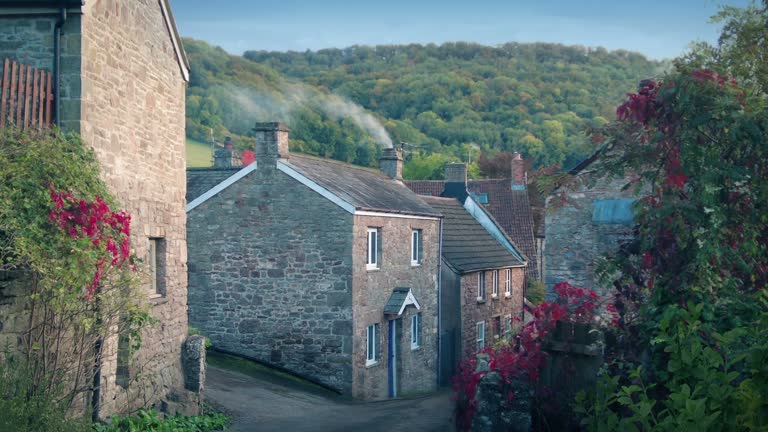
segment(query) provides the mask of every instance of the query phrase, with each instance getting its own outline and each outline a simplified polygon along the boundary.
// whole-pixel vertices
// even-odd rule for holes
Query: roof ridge
[[[367,167],[360,166],[345,162],[327,158],[301,153],[291,153],[291,156],[295,156],[308,159],[317,160],[343,166],[352,169],[354,169],[378,175],[382,177],[388,178],[388,177],[375,168]],[[286,162],[290,163],[290,158],[288,158]]]

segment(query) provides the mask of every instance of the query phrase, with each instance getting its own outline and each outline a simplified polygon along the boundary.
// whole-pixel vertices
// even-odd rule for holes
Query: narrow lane
[[[209,365],[207,370],[205,398],[213,404],[222,408],[233,417],[233,423],[228,431],[238,432],[335,431],[363,430],[368,432],[383,431],[453,431],[451,393],[447,391],[420,398],[361,403],[314,394],[296,387],[265,380]]]

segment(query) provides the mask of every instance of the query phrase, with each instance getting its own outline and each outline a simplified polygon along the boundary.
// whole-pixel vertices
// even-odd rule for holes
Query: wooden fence
[[[23,129],[32,128],[40,129],[49,126],[53,123],[52,115],[53,95],[53,78],[51,72],[35,69],[29,66],[5,59],[3,65],[2,81],[0,79],[0,129],[8,125],[15,125]]]

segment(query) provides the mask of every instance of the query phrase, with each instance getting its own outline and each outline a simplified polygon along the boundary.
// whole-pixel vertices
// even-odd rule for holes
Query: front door
[[[397,397],[397,386],[398,382],[397,371],[397,354],[398,343],[397,324],[398,320],[389,320],[388,357],[388,366],[389,388],[389,397],[393,398]]]

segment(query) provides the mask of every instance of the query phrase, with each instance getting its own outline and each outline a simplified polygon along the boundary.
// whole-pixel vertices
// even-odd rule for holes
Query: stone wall
[[[465,273],[461,276],[462,310],[462,353],[466,356],[476,354],[477,329],[476,324],[481,321],[485,322],[485,346],[492,346],[498,339],[503,337],[506,316],[511,315],[512,319],[521,316],[523,308],[523,293],[525,277],[525,271],[524,267],[512,268],[511,278],[512,292],[508,298],[505,294],[505,269],[499,269],[499,298],[492,298],[492,290],[493,270],[485,271],[485,288],[486,295],[484,301],[478,301],[478,272]],[[494,330],[494,322],[496,318],[500,318],[500,327],[499,331]]]
[[[410,341],[411,317],[416,311],[414,307],[409,306],[397,322],[399,335],[397,360],[398,382],[398,396],[427,392],[435,389],[437,385],[437,281],[439,257],[439,220],[433,220],[385,217],[355,216],[353,259],[354,264],[353,301],[354,329],[353,396],[363,399],[383,399],[388,397],[389,320],[395,317],[384,315],[383,310],[395,287],[409,287],[420,304],[422,317],[421,346],[412,351]],[[380,269],[366,271],[367,227],[380,227],[382,249]],[[366,367],[366,354],[367,326],[379,323],[379,359],[377,364]],[[413,267],[410,262],[412,229],[422,229],[423,257],[421,265]]]
[[[165,296],[151,300],[152,315],[160,321],[144,334],[142,347],[133,360],[131,382],[128,392],[116,383],[117,355],[117,337],[105,341],[101,389],[100,416],[107,417],[118,412],[130,412],[148,402],[170,412],[181,411],[190,412],[187,407],[196,407],[198,400],[194,393],[185,391],[181,360],[182,345],[187,336],[187,301],[185,183],[185,83],[158,0],[101,0],[87,3],[85,15],[70,13],[62,31],[61,84],[59,97],[61,105],[60,125],[63,129],[81,133],[85,143],[93,148],[102,169],[102,176],[120,206],[132,215],[132,248],[139,257],[147,258],[150,237],[165,239]],[[9,15],[10,8],[0,12],[0,59],[8,57],[30,65],[53,71],[53,44],[56,15]],[[139,382],[134,381],[141,377],[152,377]],[[6,312],[0,304],[0,317]],[[149,282],[144,288],[149,297]]]
[[[443,259],[441,270],[441,334],[441,346],[440,385],[451,385],[451,378],[454,374],[457,366],[462,357],[463,351],[461,335],[462,322],[461,309],[462,300],[461,285],[461,276],[453,271],[447,264]]]
[[[622,186],[627,183],[627,179],[600,179],[592,186],[582,186],[574,190],[565,192],[567,196],[565,205],[553,209],[554,202],[552,198],[547,199],[546,228],[545,266],[547,297],[553,297],[553,287],[557,282],[566,281],[580,287],[590,288],[601,294],[606,292],[595,279],[595,270],[601,256],[615,252],[621,242],[632,237],[632,223],[599,223],[593,220],[596,200],[618,200],[635,199],[630,192],[621,190]]]
[[[53,72],[54,66],[54,30],[58,17],[52,13],[41,14],[21,13],[5,8],[0,8],[0,77],[3,71],[3,62],[5,58],[40,69]],[[61,84],[59,96],[61,103],[62,117],[60,125],[63,129],[79,132],[80,128],[81,68],[81,32],[82,20],[79,14],[71,13],[63,26],[61,32]]]
[[[287,369],[348,393],[352,387],[352,215],[278,170],[264,170],[261,163],[258,169],[191,211],[188,216],[189,264],[190,283],[189,306],[190,324],[209,337],[215,347],[252,357]]]
[[[82,18],[82,103],[80,131],[85,142],[93,148],[102,168],[103,178],[121,206],[132,215],[132,246],[138,257],[148,258],[149,238],[162,238],[165,243],[165,296],[152,300],[151,313],[160,322],[144,333],[142,347],[133,360],[135,372],[152,378],[130,386],[128,392],[114,382],[117,359],[116,337],[105,345],[102,387],[102,416],[133,409],[147,401],[162,401],[161,407],[170,411],[183,410],[189,394],[185,392],[181,361],[182,347],[187,335],[187,296],[185,183],[185,83],[159,2],[155,0],[100,0],[89,4]],[[71,107],[63,105],[63,118],[76,115]],[[150,287],[148,281],[144,288],[149,297]]]

